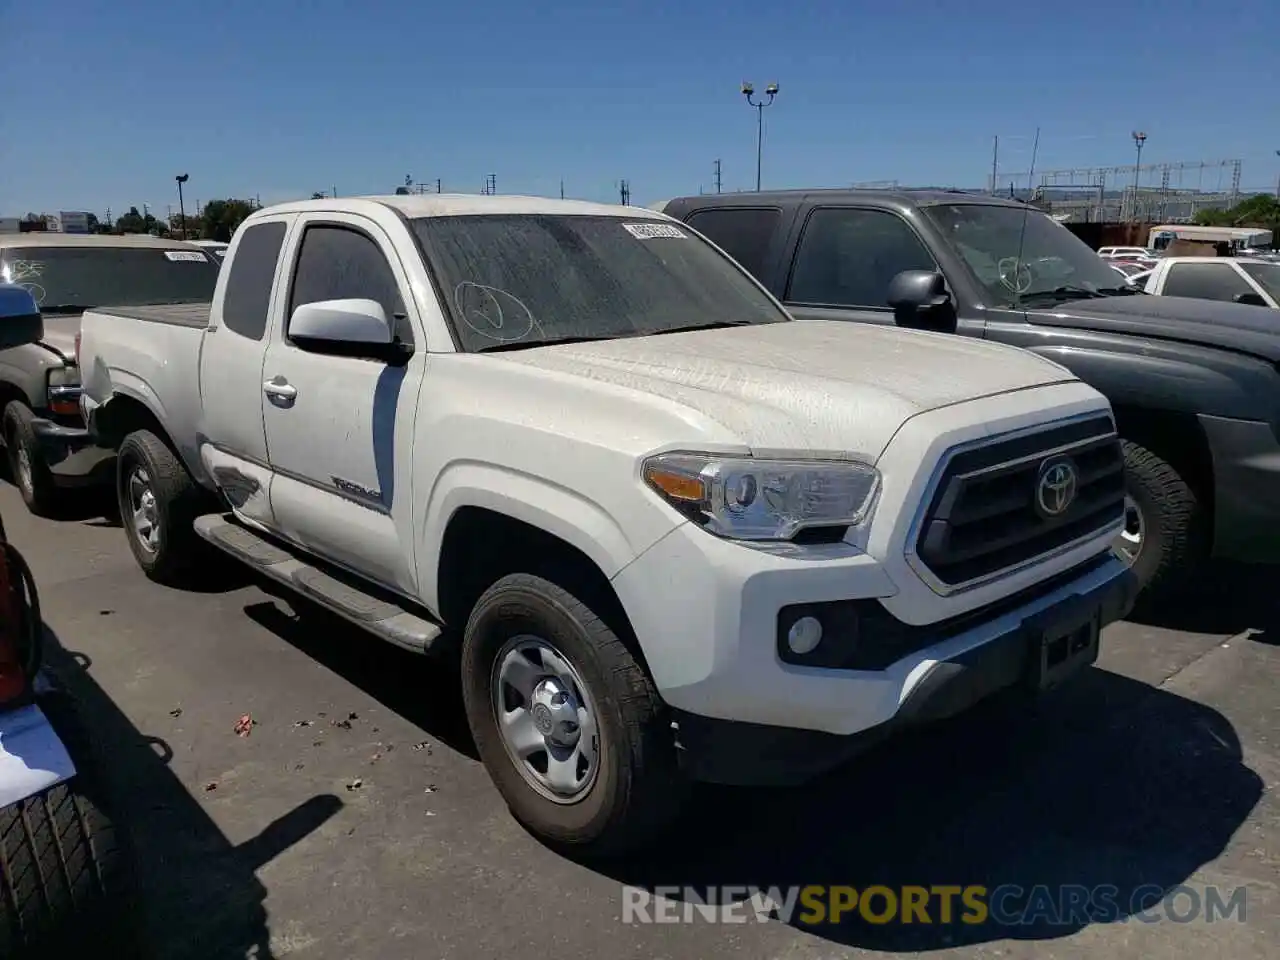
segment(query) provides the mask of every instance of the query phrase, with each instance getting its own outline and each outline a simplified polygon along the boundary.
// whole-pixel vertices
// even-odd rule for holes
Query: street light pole
[[[776,82],[768,84],[765,89],[766,100],[757,101],[753,99],[755,91],[752,83],[744,81],[741,86],[741,91],[750,106],[756,108],[758,121],[757,128],[757,167],[756,192],[761,192],[763,119],[763,109],[772,104],[779,91],[779,86]]]
[[[185,220],[185,212],[183,196],[183,184],[189,180],[189,174],[185,174],[175,176],[175,180],[177,184],[179,200],[182,237],[184,241],[187,239],[187,230]]]
[[[1145,132],[1137,131],[1133,131],[1132,136],[1136,146],[1136,158],[1134,172],[1133,202],[1132,217],[1135,222],[1138,220],[1138,201],[1139,181],[1141,154],[1146,138]]]

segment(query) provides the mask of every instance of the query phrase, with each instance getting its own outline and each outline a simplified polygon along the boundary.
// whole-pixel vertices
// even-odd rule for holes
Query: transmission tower
[[[722,190],[721,161],[719,158],[714,161],[714,179],[715,191],[718,195]]]
[[[619,183],[621,205],[629,207],[631,194],[630,186],[628,180],[624,179]]]

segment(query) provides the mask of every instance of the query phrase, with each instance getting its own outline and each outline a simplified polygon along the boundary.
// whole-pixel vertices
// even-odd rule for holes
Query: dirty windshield
[[[1111,267],[1067,229],[1036,209],[1000,205],[955,203],[925,207],[925,211],[979,281],[999,303],[1037,305],[1063,300],[1135,293]]]
[[[521,214],[422,218],[412,223],[436,272],[463,348],[469,351],[536,346],[543,343],[639,336],[696,328],[782,322],[790,319],[728,260],[685,228],[664,221],[603,216]]]
[[[17,247],[0,250],[0,279],[26,287],[32,292],[43,311],[86,309],[97,306],[132,306],[211,301],[218,276],[218,266],[201,251],[157,248],[32,246],[28,248]]]

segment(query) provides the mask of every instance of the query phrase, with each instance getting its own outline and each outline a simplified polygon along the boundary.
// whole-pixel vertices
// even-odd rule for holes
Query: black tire
[[[204,543],[195,532],[193,524],[203,505],[203,493],[172,449],[155,434],[147,429],[128,434],[119,448],[117,459],[117,499],[123,527],[131,549],[139,565],[151,580],[177,585],[185,582],[201,558],[205,557]],[[156,544],[153,550],[142,540],[133,521],[130,486],[131,479],[140,467],[144,472],[155,501]]]
[[[646,672],[617,634],[582,600],[552,582],[533,575],[513,574],[500,579],[481,596],[467,621],[462,646],[462,687],[468,722],[481,759],[515,818],[544,842],[580,858],[615,856],[635,849],[669,825],[677,813],[687,785],[678,768],[673,739],[663,705]],[[577,671],[596,706],[599,737],[598,774],[587,792],[573,803],[560,803],[543,797],[526,780],[509,755],[500,735],[490,692],[498,653],[509,639],[525,633],[550,643]]]
[[[7,959],[73,956],[134,957],[141,956],[135,881],[127,839],[112,817],[112,806],[85,725],[64,693],[41,697],[40,705],[66,747],[77,769],[75,777],[0,811],[0,956]]]
[[[60,499],[60,493],[40,448],[33,426],[34,413],[21,399],[9,402],[4,412],[3,427],[11,477],[29,511],[38,516],[48,516],[56,512]],[[29,471],[21,470],[20,459],[24,454],[29,465]]]
[[[1150,450],[1134,442],[1125,440],[1122,444],[1125,466],[1126,492],[1133,501],[1141,518],[1142,543],[1131,565],[1142,591],[1138,602],[1145,607],[1167,601],[1182,587],[1204,558],[1207,550],[1207,525],[1203,508],[1194,490],[1171,464]]]

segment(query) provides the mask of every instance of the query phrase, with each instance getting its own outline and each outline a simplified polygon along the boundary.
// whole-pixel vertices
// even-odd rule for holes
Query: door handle
[[[275,400],[293,401],[297,395],[297,389],[282,378],[277,378],[263,382],[263,392],[269,397]]]

